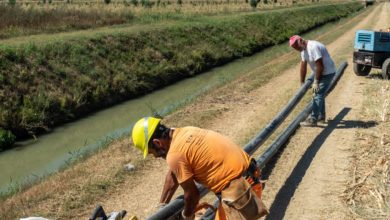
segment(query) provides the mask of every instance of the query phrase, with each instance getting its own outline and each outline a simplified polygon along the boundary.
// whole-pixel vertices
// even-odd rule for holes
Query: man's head
[[[305,49],[306,48],[305,46],[304,39],[298,35],[293,35],[295,36],[290,37],[289,43],[291,47],[298,51],[301,51]]]
[[[143,152],[144,159],[148,154],[152,154],[156,157],[160,157],[165,158],[167,154],[169,148],[170,142],[170,129],[160,123],[161,119],[156,118],[152,117],[144,117],[137,121],[134,126],[132,132],[132,136],[133,142],[135,147]]]

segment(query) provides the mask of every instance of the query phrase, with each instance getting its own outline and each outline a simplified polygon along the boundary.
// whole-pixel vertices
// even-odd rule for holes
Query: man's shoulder
[[[309,40],[308,43],[308,48],[310,49],[321,48],[326,46],[322,43],[314,40]]]

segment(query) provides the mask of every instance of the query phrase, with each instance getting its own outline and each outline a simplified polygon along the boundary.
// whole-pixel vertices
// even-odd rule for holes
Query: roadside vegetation
[[[118,30],[108,34],[98,34],[90,38],[80,37],[64,40],[51,41],[44,44],[29,43],[15,46],[0,45],[0,102],[0,128],[10,131],[19,138],[46,131],[54,126],[80,117],[88,113],[143,94],[214,67],[228,62],[234,59],[252,54],[266,47],[281,43],[293,34],[304,32],[323,24],[346,16],[363,8],[359,2],[313,6],[261,13],[252,13],[212,18],[204,17],[193,22],[189,21],[132,33]]]
[[[390,81],[376,78],[371,81],[364,93],[365,97],[364,108],[362,112],[365,118],[370,118],[379,123],[375,127],[368,129],[361,129],[356,135],[356,146],[354,154],[354,160],[351,168],[353,178],[349,184],[344,196],[351,212],[356,219],[390,219],[390,126]]]

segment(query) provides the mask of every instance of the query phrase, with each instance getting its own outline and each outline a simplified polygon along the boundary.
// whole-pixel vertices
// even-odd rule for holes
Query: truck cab
[[[359,76],[365,76],[369,74],[372,68],[377,68],[382,70],[382,76],[386,79],[390,78],[390,32],[379,31],[365,30],[357,30],[355,37],[354,50],[353,56],[354,70],[355,74]]]

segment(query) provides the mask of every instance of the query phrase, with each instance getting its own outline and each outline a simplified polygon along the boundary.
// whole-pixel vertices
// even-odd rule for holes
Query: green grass
[[[0,108],[0,127],[11,131],[19,137],[38,132],[44,131],[48,128],[82,116],[91,112],[137,96],[145,94],[184,78],[198,74],[208,69],[228,62],[234,59],[250,55],[262,49],[285,41],[291,35],[307,31],[322,24],[339,19],[362,8],[359,3],[307,7],[263,13],[250,13],[223,19],[210,19],[199,22],[185,22],[160,28],[131,33],[127,32],[116,32],[66,40],[61,40],[40,44],[31,43],[27,45],[9,46],[3,45],[0,50],[0,77],[2,84],[0,99],[3,104]]]

